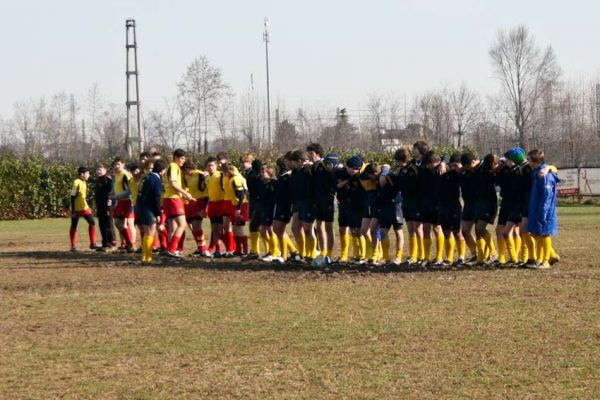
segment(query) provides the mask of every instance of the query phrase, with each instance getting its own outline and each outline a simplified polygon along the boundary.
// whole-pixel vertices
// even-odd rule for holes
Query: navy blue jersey
[[[445,174],[441,175],[439,183],[439,196],[440,202],[446,204],[459,202],[460,198],[460,172],[449,168]]]
[[[102,210],[108,209],[108,198],[109,194],[113,191],[113,181],[111,177],[107,175],[105,175],[98,178],[95,183],[95,200],[97,209]]]
[[[262,185],[261,186],[261,196],[260,205],[266,209],[273,209],[276,203],[276,199],[277,181],[274,179],[267,180],[261,180]]]
[[[342,203],[350,200],[350,187],[348,183],[341,187],[337,187],[338,184],[345,181],[349,181],[351,178],[346,169],[347,168],[341,168],[334,171],[334,175],[336,187],[336,195],[338,202]]]
[[[418,188],[420,195],[420,201],[429,204],[429,205],[438,204],[439,200],[440,175],[435,169],[431,169],[423,167],[419,167],[419,177],[418,181],[419,185]]]
[[[460,186],[462,197],[465,202],[474,201],[477,195],[477,188],[478,182],[477,177],[474,170],[468,169],[463,169],[460,174]]]
[[[419,180],[419,167],[414,163],[409,163],[399,171],[399,183],[403,198],[408,199],[414,200],[419,199],[420,195]]]
[[[475,168],[474,173],[476,183],[475,191],[475,195],[478,200],[497,201],[497,198],[495,184],[496,177],[494,172],[489,170],[484,167],[483,163],[481,163]]]
[[[500,195],[504,201],[512,202],[516,200],[517,188],[517,181],[518,177],[517,173],[518,167],[510,167],[504,163],[500,168],[496,176],[496,182],[500,189]]]
[[[137,206],[143,208],[150,210],[155,216],[159,216],[161,213],[161,204],[162,182],[161,177],[157,173],[151,172],[144,177],[140,183],[138,191]]]
[[[275,188],[275,203],[280,206],[284,208],[292,204],[292,191],[291,187],[292,177],[292,171],[287,171],[277,177]]]
[[[335,194],[336,190],[336,180],[332,171],[328,171],[325,167],[323,161],[320,161],[312,166],[312,176],[313,180],[312,184],[313,192],[313,196],[320,199],[326,199],[333,198]]]
[[[290,184],[293,202],[308,200],[312,200],[312,175],[311,170],[312,166],[308,164],[295,169],[291,175],[291,182]]]
[[[400,191],[400,181],[401,179],[399,175],[395,173],[391,173],[385,177],[385,184],[379,187],[378,191],[378,195],[379,203],[383,205],[385,204],[394,203],[398,200],[398,194]]]

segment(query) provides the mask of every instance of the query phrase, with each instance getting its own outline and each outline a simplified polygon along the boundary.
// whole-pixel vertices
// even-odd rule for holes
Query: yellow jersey
[[[217,171],[212,174],[206,177],[207,181],[207,191],[209,199],[209,202],[216,202],[224,200],[224,191],[221,172]]]
[[[195,170],[190,174],[186,174],[185,177],[186,189],[194,199],[202,199],[208,196],[208,192],[206,182],[204,176],[200,170]]]
[[[246,203],[248,202],[247,188],[246,179],[238,173],[237,173],[228,179],[228,183],[225,187],[225,199],[231,202],[235,206],[239,205],[239,200],[235,194],[236,191],[243,191],[247,194],[244,197],[243,202]]]
[[[131,174],[127,171],[123,171],[114,176],[114,185],[113,190],[115,195],[117,196],[122,193],[130,189],[130,182],[132,178]],[[120,199],[123,200],[128,200],[126,199]]]
[[[71,192],[71,197],[75,197],[72,212],[77,212],[87,210],[89,209],[86,198],[87,196],[87,183],[79,178],[74,180]]]
[[[139,190],[139,186],[143,178],[141,175],[136,181],[136,177],[132,177],[132,178],[129,182],[129,186],[132,198],[133,206],[137,205],[137,199]]]
[[[164,198],[180,198],[181,194],[172,187],[172,182],[175,182],[180,188],[184,188],[183,181],[183,174],[180,167],[175,163],[171,162],[165,173],[163,177],[164,191]]]

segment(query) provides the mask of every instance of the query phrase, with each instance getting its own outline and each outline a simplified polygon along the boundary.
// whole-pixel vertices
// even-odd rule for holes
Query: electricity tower
[[[132,157],[134,144],[137,144],[139,151],[143,151],[145,145],[144,138],[143,125],[141,115],[141,105],[139,95],[139,76],[137,52],[136,24],[134,19],[126,19],[126,105],[127,113],[126,130],[125,145],[128,158]],[[135,106],[137,128],[136,135],[132,135],[131,123],[131,107]],[[135,81],[135,89],[133,92],[131,83],[132,77]]]

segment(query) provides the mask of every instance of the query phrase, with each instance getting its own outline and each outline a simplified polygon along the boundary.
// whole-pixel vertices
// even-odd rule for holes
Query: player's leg
[[[395,264],[399,264],[402,262],[403,256],[404,240],[403,225],[401,224],[397,224],[393,225],[393,227],[394,232],[396,241],[396,249],[394,262]]]
[[[444,249],[445,237],[441,225],[437,224],[432,225],[432,230],[434,234],[436,242],[436,246],[435,263],[438,265],[442,265],[444,260]]]
[[[477,248],[476,254],[477,256],[477,264],[483,264],[486,260],[486,237],[488,233],[487,228],[488,223],[486,221],[478,220],[475,225],[475,229]]]
[[[306,257],[307,252],[306,251],[305,237],[303,227],[302,221],[300,219],[298,211],[295,211],[292,215],[291,225],[291,229],[299,252],[302,258]]]
[[[70,250],[72,251],[76,251],[77,237],[77,229],[79,218],[80,217],[76,214],[78,213],[73,213],[71,219],[70,229],[69,233],[70,237]]]

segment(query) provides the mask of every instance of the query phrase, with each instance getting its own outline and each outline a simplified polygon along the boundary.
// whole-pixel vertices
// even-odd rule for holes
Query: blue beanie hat
[[[360,170],[361,166],[362,168],[363,160],[358,156],[353,156],[346,161],[346,166],[353,169]]]

